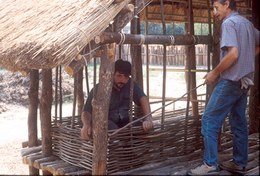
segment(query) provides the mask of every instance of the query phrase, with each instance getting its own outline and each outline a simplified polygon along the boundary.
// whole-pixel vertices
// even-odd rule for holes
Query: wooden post
[[[185,72],[187,79],[188,75],[186,74],[189,74],[190,78],[186,80],[190,81],[186,84],[191,86],[187,86],[187,91],[190,91],[191,100],[192,106],[192,114],[194,117],[198,117],[198,102],[196,101],[197,99],[197,90],[195,90],[191,91],[194,88],[196,87],[196,73],[194,72],[189,72],[191,71],[187,72],[189,73]],[[187,48],[186,54],[187,56],[186,69],[191,70],[196,70],[196,60],[195,49],[195,45],[188,45]],[[194,23],[193,16],[192,2],[193,1],[189,0],[189,4],[188,19],[189,17],[188,30],[189,34],[194,35]]]
[[[28,147],[31,147],[38,146],[37,126],[37,120],[38,100],[39,79],[39,71],[37,70],[31,70],[30,73],[30,86],[28,94],[29,102],[28,122]],[[39,170],[31,166],[29,166],[29,174],[32,175],[39,175]]]
[[[52,151],[51,136],[50,134],[51,130],[51,117],[52,97],[52,70],[50,69],[43,69],[42,72],[42,93],[40,101],[40,117],[41,121],[42,139],[42,151],[44,156],[48,156],[51,155]]]
[[[41,123],[42,143],[42,155],[45,156],[50,156],[52,153],[51,131],[51,117],[52,97],[52,70],[50,69],[43,69],[42,72],[42,93],[40,101],[40,115]],[[43,175],[49,175],[49,173],[45,172],[44,171]]]
[[[77,112],[78,110],[77,115],[80,115],[82,111],[84,105],[84,101],[83,86],[83,68],[81,68],[76,74],[75,76],[79,77],[77,79],[77,85],[78,83],[77,88]]]
[[[260,67],[260,63],[259,61],[260,55],[258,54],[255,59],[255,72],[254,85],[251,89],[249,105],[249,119],[250,117],[249,124],[249,132],[250,134],[255,133],[259,133],[259,125],[260,109],[259,111],[260,103],[260,95],[259,91],[260,85],[260,78],[259,74]],[[253,22],[256,28],[259,29],[260,26],[259,21],[259,14],[258,16],[259,9],[259,5],[260,5],[259,1],[255,0],[254,2],[253,0]]]
[[[110,100],[110,98],[113,82],[114,66],[115,48],[115,44],[109,45],[103,45],[103,53],[101,57],[100,73],[99,86],[92,102],[93,108],[93,116],[92,120],[93,130],[93,159],[92,164],[93,162],[92,173],[94,175],[106,175],[107,153],[107,142],[108,120],[108,115]]]
[[[143,81],[142,64],[142,56],[141,45],[131,45],[131,53],[133,68],[134,68],[132,72],[136,72],[134,73],[132,73],[134,77],[133,79],[137,82],[139,86],[143,89]],[[131,34],[140,34],[140,22],[139,17],[136,16],[131,22]]]

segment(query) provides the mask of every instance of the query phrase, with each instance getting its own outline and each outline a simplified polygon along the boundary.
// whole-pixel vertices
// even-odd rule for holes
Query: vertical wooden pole
[[[149,88],[150,87],[149,83],[150,85],[149,80],[149,71],[150,59],[149,50],[149,46],[148,44],[144,45],[146,46],[146,87],[147,85],[146,92],[146,93],[149,98],[150,93]],[[146,35],[150,34],[149,33],[148,26],[148,22],[147,20],[145,21],[146,29],[145,27],[146,31]],[[145,14],[147,18],[147,8],[145,8]]]
[[[133,68],[135,69],[132,69],[133,79],[137,82],[139,86],[143,89],[143,80],[142,63],[142,56],[141,45],[131,45],[131,53]],[[131,22],[131,34],[140,34],[140,20],[137,14]]]
[[[110,101],[110,97],[112,89],[113,81],[115,54],[115,44],[105,45],[103,47],[102,57],[101,55],[100,76],[99,85],[96,93],[92,102],[93,106],[93,116],[92,120],[93,124],[93,159],[92,164],[93,162],[92,175],[106,175],[107,155],[107,142],[108,120],[108,114]]]
[[[142,50],[141,45],[135,45],[131,44],[130,47],[131,56],[132,60],[132,80],[137,82],[137,83],[143,90],[143,78],[142,59]],[[137,8],[135,8],[134,15],[135,13],[133,20],[132,18],[131,23],[130,30],[131,34],[140,34],[140,19],[138,14],[137,13]],[[130,103],[129,107],[129,121],[131,122],[133,119],[133,114],[138,114],[138,110],[137,108],[133,108],[132,104]],[[131,84],[130,99],[130,101],[131,103],[133,99],[133,81]],[[134,2],[134,6],[137,7],[138,2],[135,0]],[[134,110],[135,112],[132,111]]]
[[[249,119],[250,117],[249,124],[249,132],[250,134],[255,133],[259,133],[259,125],[260,109],[259,111],[260,103],[260,95],[259,91],[260,85],[260,75],[259,77],[260,64],[259,59],[260,55],[258,54],[255,59],[255,72],[254,85],[251,89],[249,105]],[[258,29],[260,28],[259,19],[259,14],[258,16],[260,2],[258,0],[254,0],[253,3],[253,15],[252,13],[253,18],[253,22],[254,26]]]
[[[30,86],[28,94],[29,99],[29,103],[28,122],[28,147],[38,146],[37,126],[37,118],[38,102],[38,98],[39,80],[39,71],[37,70],[31,70],[30,73]],[[39,175],[39,170],[31,166],[29,166],[29,174],[32,175]]]
[[[83,86],[83,68],[81,68],[77,73],[76,77],[77,76],[78,77],[77,80],[77,85],[78,83],[77,88],[77,112],[78,110],[77,115],[80,115],[82,111],[84,105],[84,101]]]
[[[189,85],[187,90],[189,91],[196,87],[196,72],[190,72],[191,69],[192,70],[196,70],[196,60],[195,49],[195,45],[191,45],[187,46],[187,58],[186,69],[188,69],[189,71],[188,73],[190,77],[191,78],[187,79],[189,81],[187,85]],[[188,30],[189,34],[194,35],[194,23],[193,14],[192,1],[190,0],[189,1],[188,22]],[[198,102],[196,101],[197,99],[197,92],[196,90],[192,90],[190,94],[192,101],[191,99],[192,107],[192,114],[194,117],[198,117]],[[188,75],[185,76],[188,77]]]
[[[52,153],[51,131],[51,117],[52,97],[52,70],[50,69],[43,69],[42,72],[42,93],[40,101],[40,115],[41,123],[42,143],[42,155],[45,156],[50,156]],[[47,172],[42,173],[45,175],[49,175],[49,173]]]
[[[50,69],[45,69],[43,70],[42,71],[42,93],[40,101],[40,117],[41,121],[42,139],[42,144],[43,148],[42,151],[44,156],[48,156],[51,155],[52,151],[51,136],[50,134],[51,130],[51,117],[52,97],[52,70]]]
[[[162,107],[161,124],[161,128],[164,129],[165,115],[165,106],[166,90],[166,72],[167,74],[166,67],[166,62],[167,60],[166,55],[167,53],[166,49],[166,45],[163,45],[163,50],[162,52],[163,56],[162,60],[163,68],[163,72],[162,89]],[[161,11],[160,9],[161,13],[161,19],[163,30],[163,35],[166,35],[166,26],[164,13],[165,13],[163,0],[161,0],[160,3]]]

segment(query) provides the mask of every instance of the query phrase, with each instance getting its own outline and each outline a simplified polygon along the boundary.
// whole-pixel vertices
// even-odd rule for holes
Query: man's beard
[[[117,83],[114,83],[114,88],[119,91],[124,87],[125,83],[119,83],[121,82]]]

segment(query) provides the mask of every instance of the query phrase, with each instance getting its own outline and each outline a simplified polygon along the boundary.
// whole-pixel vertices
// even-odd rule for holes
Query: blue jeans
[[[221,80],[217,85],[212,93],[211,97],[206,107],[202,117],[202,127],[201,132],[203,137],[204,143],[204,162],[211,166],[218,166],[218,136],[225,118],[226,118],[229,113],[229,121],[233,135],[233,159],[235,163],[241,166],[246,166],[248,157],[248,131],[247,122],[245,114],[247,102],[247,95],[248,89],[240,89],[240,82],[236,82],[227,80]]]

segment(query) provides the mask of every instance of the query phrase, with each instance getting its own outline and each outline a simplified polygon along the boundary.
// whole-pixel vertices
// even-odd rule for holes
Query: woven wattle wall
[[[200,133],[200,122],[196,122],[194,117],[190,117],[186,120],[184,115],[185,111],[177,114],[168,113],[166,116],[164,125],[162,126],[158,120],[154,120],[155,126],[153,131],[145,134],[141,126],[133,127],[132,130],[130,128],[126,128],[113,135],[110,135],[116,131],[109,130],[107,166],[107,173],[109,174],[121,171],[126,171],[135,168],[137,168],[149,163],[154,163],[165,160],[170,157],[181,156],[202,148],[202,141]],[[91,172],[92,166],[92,159],[93,143],[90,141],[82,141],[80,138],[80,129],[82,125],[78,117],[76,120],[74,128],[70,127],[71,118],[64,120],[62,124],[60,124],[53,122],[52,133],[54,154],[58,156],[63,160],[76,166],[79,166],[85,168]],[[157,119],[155,115],[153,119]],[[161,115],[157,114],[158,118]]]

